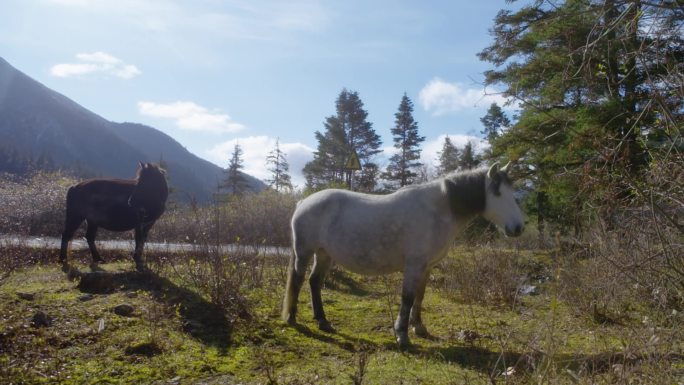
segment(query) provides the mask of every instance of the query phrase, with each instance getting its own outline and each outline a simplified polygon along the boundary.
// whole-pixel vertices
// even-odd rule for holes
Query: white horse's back
[[[424,186],[422,191],[403,190],[389,195],[372,195],[332,189],[313,194],[298,205],[293,216],[292,223],[294,246],[297,253],[324,252],[334,261],[348,269],[360,274],[373,275],[384,274],[402,270],[408,254],[433,255],[435,250],[429,250],[435,243],[425,238],[447,237],[448,223],[439,226],[440,222],[448,221],[449,216],[446,212],[443,218],[437,218],[434,213],[419,210],[424,196],[440,194],[438,184],[429,187]],[[429,200],[434,206],[434,198]]]

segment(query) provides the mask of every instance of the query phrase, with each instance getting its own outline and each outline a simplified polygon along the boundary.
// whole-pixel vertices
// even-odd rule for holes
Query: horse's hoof
[[[429,332],[423,324],[418,324],[413,326],[413,330],[416,336],[423,338],[426,338],[430,336]]]
[[[408,348],[410,344],[410,341],[407,333],[398,333],[397,338],[397,342],[401,350],[404,350]]]
[[[324,320],[318,320],[318,324],[319,330],[320,330],[327,333],[335,333],[336,331],[332,326],[327,320],[323,319]]]
[[[296,326],[297,322],[296,323],[296,318],[293,316],[289,316],[285,321],[287,325],[292,326]]]

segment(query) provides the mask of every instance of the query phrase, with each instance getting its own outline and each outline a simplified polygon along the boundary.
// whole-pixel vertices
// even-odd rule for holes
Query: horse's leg
[[[142,257],[145,243],[149,232],[153,224],[152,222],[147,224],[141,224],[135,228],[135,249],[133,257],[136,265],[136,269],[141,272],[145,270],[145,264]]]
[[[87,228],[85,236],[92,256],[93,263],[98,263],[103,261],[98,252],[95,243],[95,238],[98,230],[98,226],[91,222],[87,220]]]
[[[414,264],[407,264],[404,270],[404,275],[402,287],[401,303],[397,318],[395,322],[394,327],[398,342],[401,348],[406,348],[409,344],[408,329],[409,323],[410,311],[417,293],[420,281],[425,271],[425,267],[418,266]]]
[[[63,264],[67,262],[68,247],[71,239],[72,239],[75,232],[81,224],[85,218],[69,215],[68,209],[66,216],[64,230],[62,235],[59,262]]]
[[[331,333],[335,331],[327,320],[324,312],[321,294],[321,288],[326,275],[330,268],[331,264],[331,259],[324,251],[320,250],[316,254],[314,264],[309,279],[312,301],[312,306],[314,317],[318,322],[320,330]]]
[[[429,270],[426,270],[418,284],[416,289],[416,293],[410,314],[409,323],[413,328],[416,335],[420,337],[428,337],[429,333],[423,323],[421,316],[422,304],[429,275]]]
[[[298,250],[295,246],[295,251],[291,257],[288,270],[288,276],[282,314],[283,319],[290,325],[296,324],[297,303],[299,294],[303,284],[307,265],[314,252],[310,251]]]

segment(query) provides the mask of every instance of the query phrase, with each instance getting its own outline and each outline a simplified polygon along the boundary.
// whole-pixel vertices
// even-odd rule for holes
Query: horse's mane
[[[462,183],[471,183],[476,181],[478,182],[483,179],[486,175],[488,168],[486,167],[480,167],[480,168],[465,170],[457,171],[453,171],[449,173],[442,177],[442,179],[448,179],[455,183],[461,184]]]
[[[488,168],[485,167],[471,170],[454,172],[448,174],[439,180],[442,185],[450,206],[452,213],[456,216],[467,216],[484,211],[486,203],[485,179],[487,174]]]

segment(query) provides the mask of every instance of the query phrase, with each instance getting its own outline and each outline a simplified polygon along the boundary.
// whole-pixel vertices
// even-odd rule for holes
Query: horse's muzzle
[[[510,227],[506,224],[505,231],[506,236],[512,237],[516,237],[522,234],[524,228],[522,224],[517,224]]]

